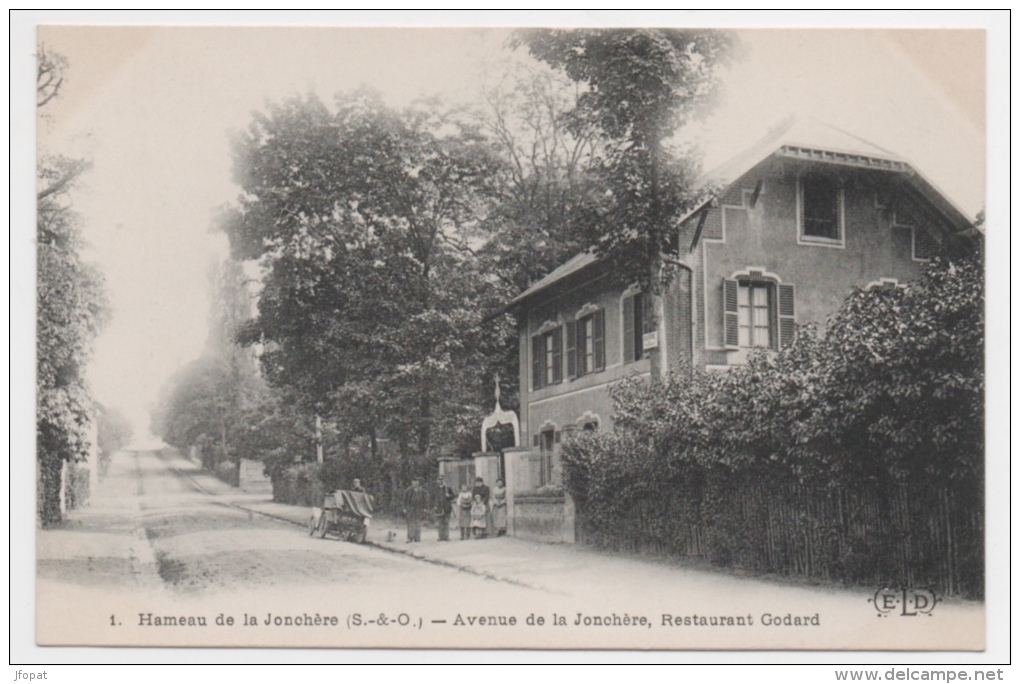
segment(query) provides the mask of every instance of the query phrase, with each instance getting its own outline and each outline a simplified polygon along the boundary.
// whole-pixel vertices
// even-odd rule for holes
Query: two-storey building
[[[620,288],[595,256],[581,253],[535,283],[514,300],[520,315],[521,452],[517,454],[511,489],[524,492],[561,481],[559,447],[570,431],[606,427],[612,424],[611,384],[630,374],[651,375],[647,349],[655,347],[663,372],[684,364],[706,370],[722,370],[744,361],[750,348],[780,349],[792,342],[797,324],[824,323],[855,287],[892,286],[914,279],[922,265],[940,251],[956,251],[973,236],[972,221],[905,159],[843,131],[812,121],[792,121],[775,130],[754,146],[700,180],[706,196],[680,223],[675,274],[662,298],[658,335],[653,333],[647,313],[648,299],[636,287]]]

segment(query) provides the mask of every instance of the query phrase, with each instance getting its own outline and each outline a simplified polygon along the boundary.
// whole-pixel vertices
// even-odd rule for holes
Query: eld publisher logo
[[[936,604],[941,601],[932,589],[884,587],[877,590],[868,601],[872,603],[877,611],[878,617],[883,618],[892,615],[903,617],[912,617],[922,615],[931,616]]]

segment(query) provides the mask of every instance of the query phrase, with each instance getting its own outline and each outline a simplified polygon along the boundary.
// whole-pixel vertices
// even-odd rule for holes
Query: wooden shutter
[[[781,349],[789,347],[793,342],[796,334],[795,321],[795,292],[793,284],[779,284],[778,289],[778,306],[779,340]]]
[[[727,348],[735,349],[739,348],[738,297],[738,281],[724,278],[723,287],[724,321],[724,343]]]
[[[568,378],[575,378],[577,375],[576,332],[577,326],[576,321],[568,321],[565,326],[566,338],[566,364],[567,368],[566,373]]]
[[[604,330],[604,310],[600,309],[592,314],[593,327],[594,370],[599,371],[605,369]]]
[[[562,382],[562,328],[558,327],[551,333],[552,337],[552,359],[553,377],[552,382],[557,383]]]
[[[622,304],[624,363],[628,363],[637,359],[636,353],[635,334],[635,296],[625,297]]]
[[[636,358],[641,359],[646,357],[643,348],[643,340],[644,334],[654,332],[657,330],[654,313],[652,309],[655,299],[651,296],[645,296],[645,292],[637,295],[635,311],[635,325],[638,335],[635,342],[636,348]]]
[[[544,366],[544,353],[543,340],[541,334],[532,338],[532,390],[537,390],[541,388],[543,384]]]

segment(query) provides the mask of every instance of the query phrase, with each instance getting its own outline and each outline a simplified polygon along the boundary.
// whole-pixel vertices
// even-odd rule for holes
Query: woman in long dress
[[[506,489],[503,479],[497,479],[495,487],[491,491],[491,513],[496,536],[505,536],[507,528],[507,512]]]
[[[462,484],[461,490],[457,498],[457,513],[458,525],[460,529],[461,540],[469,539],[471,530],[471,510],[473,499],[469,484]]]

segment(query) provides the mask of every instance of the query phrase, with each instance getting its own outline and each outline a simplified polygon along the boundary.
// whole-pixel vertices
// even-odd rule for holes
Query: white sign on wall
[[[644,351],[658,348],[658,336],[656,332],[643,333],[642,349]]]

